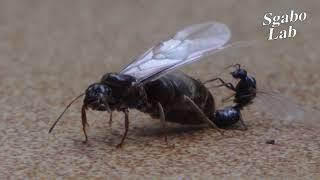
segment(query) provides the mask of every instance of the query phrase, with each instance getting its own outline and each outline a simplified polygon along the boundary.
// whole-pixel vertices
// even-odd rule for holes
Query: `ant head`
[[[246,77],[247,75],[247,71],[244,69],[240,68],[240,66],[241,65],[237,64],[235,65],[236,69],[230,73],[233,77],[233,78],[238,79],[242,79]]]
[[[94,110],[102,111],[106,111],[106,109],[109,113],[111,110],[109,106],[109,103],[112,103],[114,98],[112,96],[112,91],[110,87],[108,85],[100,83],[94,83],[88,87],[85,93],[84,104],[85,105],[90,108]]]
[[[112,92],[111,88],[107,85],[100,83],[95,83],[91,85],[90,85],[85,92],[86,93],[82,93],[75,98],[68,104],[64,110],[59,116],[49,130],[49,133],[53,130],[55,126],[67,110],[74,102],[80,98],[80,97],[85,96],[84,101],[82,107],[82,120],[84,127],[86,124],[86,113],[85,111],[88,107],[94,110],[105,111],[111,112],[111,110],[109,104],[114,102],[114,98],[112,96]]]

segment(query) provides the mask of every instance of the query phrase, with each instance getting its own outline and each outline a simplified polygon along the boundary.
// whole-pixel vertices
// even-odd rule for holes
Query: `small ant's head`
[[[237,68],[237,69],[231,72],[231,76],[232,74],[233,78],[238,79],[242,79],[246,77],[247,75],[247,71],[246,70],[241,68]]]
[[[107,85],[100,83],[94,83],[88,87],[85,93],[84,104],[85,105],[90,108],[94,110],[102,111],[106,111],[110,112],[111,111],[109,105],[109,103],[113,101],[112,92],[111,88]]]

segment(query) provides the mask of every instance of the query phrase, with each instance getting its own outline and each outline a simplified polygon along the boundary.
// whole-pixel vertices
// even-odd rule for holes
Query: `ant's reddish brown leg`
[[[129,113],[128,109],[126,109],[123,111],[125,115],[125,131],[121,140],[121,141],[117,146],[117,148],[121,148],[123,143],[126,138],[128,132],[129,126],[129,120],[128,113]]]

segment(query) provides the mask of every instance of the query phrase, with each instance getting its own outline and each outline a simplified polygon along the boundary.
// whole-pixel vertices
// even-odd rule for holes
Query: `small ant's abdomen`
[[[228,126],[233,124],[239,121],[240,117],[240,112],[239,110],[235,108],[230,106],[231,107],[226,107],[226,108],[222,110],[218,110],[214,113],[214,117],[212,119],[214,123],[218,126],[222,127],[224,126]]]

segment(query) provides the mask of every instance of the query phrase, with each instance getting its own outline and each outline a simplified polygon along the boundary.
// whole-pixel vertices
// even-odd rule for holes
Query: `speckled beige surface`
[[[206,61],[184,68],[184,71],[197,78],[206,79],[217,75],[221,68],[234,62],[242,63],[257,79],[271,90],[278,90],[296,100],[301,104],[319,110],[320,92],[320,59],[319,55],[320,49],[320,3],[316,0],[301,1],[297,0],[266,1],[204,0],[200,1],[182,0],[145,1],[141,0],[123,1],[92,1],[0,0],[0,110],[0,179],[22,179],[28,177],[38,177],[46,179],[57,177],[76,179],[81,177],[100,178],[111,177],[115,179],[126,178],[135,179],[155,177],[176,179],[181,177],[198,179],[210,176],[236,178],[273,177],[320,178],[320,142],[318,121],[312,126],[274,124],[272,120],[261,116],[251,111],[244,112],[245,120],[249,127],[248,131],[227,130],[224,137],[215,131],[204,127],[186,127],[170,124],[168,139],[174,148],[165,145],[158,120],[153,120],[148,116],[133,110],[130,114],[131,121],[129,134],[123,149],[116,149],[115,145],[119,142],[123,129],[123,115],[115,112],[112,132],[108,126],[106,113],[89,112],[89,144],[80,143],[84,138],[81,130],[80,113],[81,102],[76,103],[64,117],[51,135],[47,133],[50,126],[69,100],[84,90],[91,83],[99,80],[105,72],[119,71],[122,67],[155,43],[166,38],[177,30],[187,25],[212,20],[224,22],[231,28],[234,40],[259,40],[255,47],[229,50],[216,55]],[[290,9],[308,12],[308,18],[304,23],[295,23],[298,33],[296,38],[280,41],[266,42],[267,29],[261,26],[264,13],[285,11]],[[218,105],[221,99],[228,92],[214,92]],[[276,145],[264,144],[267,139],[276,139]]]

